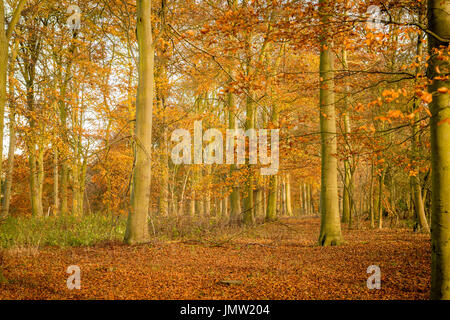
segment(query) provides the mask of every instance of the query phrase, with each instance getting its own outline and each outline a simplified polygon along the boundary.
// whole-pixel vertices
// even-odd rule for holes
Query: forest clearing
[[[450,300],[450,0],[17,0],[0,0],[0,265],[0,300],[137,300],[215,300]]]
[[[65,248],[47,247],[36,249],[11,249],[3,251],[3,271],[9,283],[0,285],[0,299],[221,299],[274,299],[400,299],[405,300],[428,299],[430,290],[429,236],[406,229],[395,228],[369,232],[365,230],[342,230],[347,242],[338,248],[321,248],[316,244],[320,221],[317,217],[286,219],[252,228],[237,236],[232,233],[208,238],[165,241],[156,239],[147,245],[130,247],[117,242],[109,242],[89,247]],[[79,265],[82,271],[81,290],[67,290],[66,283],[68,265]],[[382,271],[381,290],[369,290],[366,285],[367,275],[366,270],[369,265],[379,265]]]

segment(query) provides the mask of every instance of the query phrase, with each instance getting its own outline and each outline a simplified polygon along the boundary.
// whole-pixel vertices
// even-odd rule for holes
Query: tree
[[[265,220],[270,222],[277,219],[277,201],[278,183],[278,179],[277,175],[272,175],[269,179],[269,187],[267,204]],[[271,120],[275,126],[278,126],[279,116],[279,112],[278,105],[274,104],[272,108]]]
[[[431,299],[450,299],[450,168],[450,147],[449,143],[450,133],[450,96],[448,90],[450,86],[450,80],[448,76],[450,69],[450,56],[449,52],[450,32],[450,1],[434,0],[428,0],[428,29],[433,34],[429,34],[429,51],[430,57],[427,75],[431,83],[428,88],[430,94],[433,94],[433,99],[430,104],[431,120],[431,153],[432,175],[432,236]]]
[[[3,150],[3,141],[4,119],[4,114],[7,96],[7,89],[6,91],[7,83],[8,62],[9,46],[9,41],[15,28],[15,27],[19,20],[21,13],[26,2],[26,0],[19,0],[15,6],[11,20],[8,25],[5,18],[5,1],[3,0],[0,3],[0,150]],[[2,161],[0,161],[0,174],[2,171]]]
[[[339,212],[338,192],[337,183],[337,163],[336,152],[337,148],[336,135],[336,121],[335,110],[334,87],[333,59],[332,44],[329,31],[329,15],[332,8],[329,0],[319,0],[320,19],[325,29],[323,34],[321,34],[320,49],[320,120],[321,142],[321,226],[319,240],[320,246],[339,245],[342,241]]]
[[[9,211],[11,195],[12,181],[14,162],[14,158],[16,146],[16,115],[15,86],[14,80],[15,65],[15,61],[17,57],[18,47],[18,39],[15,39],[14,45],[11,56],[11,60],[10,69],[8,77],[9,87],[9,133],[10,137],[9,142],[8,156],[6,172],[5,179],[4,196],[2,206],[2,210],[0,216],[4,217],[8,215]]]
[[[150,199],[151,169],[151,147],[152,125],[153,86],[154,82],[154,49],[152,36],[151,15],[151,0],[137,0],[137,36],[139,52],[138,75],[138,85],[136,103],[135,137],[134,146],[135,160],[132,187],[130,208],[124,242],[129,244],[144,243],[149,240],[148,225],[148,214]]]
[[[423,198],[422,195],[422,189],[420,183],[420,168],[416,164],[415,173],[411,177],[412,192],[412,196],[414,203],[414,208],[418,222],[420,226],[419,227],[429,234],[430,230],[426,218]],[[411,128],[412,134],[411,148],[413,159],[414,161],[418,157],[419,131],[419,127],[417,122],[418,118],[416,112],[413,119],[413,123]],[[423,32],[420,31],[417,38],[417,57],[418,61],[415,73],[417,78],[420,72],[420,60],[423,54]],[[419,99],[415,96],[413,104],[413,112],[418,109]],[[419,17],[419,21],[422,21],[423,11],[420,7]]]

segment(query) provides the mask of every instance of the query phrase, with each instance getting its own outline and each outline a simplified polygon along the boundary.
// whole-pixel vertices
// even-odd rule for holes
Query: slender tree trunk
[[[36,156],[36,152],[35,147],[33,151],[33,146],[32,142],[31,145],[28,149],[29,155],[29,159],[30,177],[29,176],[30,182],[30,192],[31,208],[31,212],[33,216],[42,216],[43,212],[40,210],[42,207],[39,202],[39,197],[38,180],[37,175]]]
[[[248,172],[245,183],[245,195],[244,202],[243,223],[248,225],[255,223],[254,216],[254,199],[253,195],[254,183],[254,175],[253,166],[248,162],[247,167]],[[248,83],[248,90],[246,102],[246,118],[245,129],[247,130],[255,128],[255,116],[256,110],[253,99],[252,95],[252,91],[250,87],[250,83]],[[251,78],[252,72],[252,65],[251,67],[252,59],[251,49],[252,35],[250,31],[246,35],[245,43],[246,59],[246,76]],[[245,2],[242,3],[245,5]]]
[[[195,204],[196,212],[199,217],[204,217],[205,207],[203,197],[203,193],[196,193],[197,198],[196,196]],[[195,180],[196,184],[200,184],[202,180],[203,174],[202,169],[203,171],[202,167],[198,167],[196,171],[196,178]],[[198,195],[200,194],[201,196],[199,197]]]
[[[36,122],[33,118],[29,118],[31,133],[32,133],[28,139],[27,145],[28,149],[28,157],[30,173],[29,180],[30,178],[30,191],[31,211],[33,216],[42,216],[43,214],[42,205],[41,201],[42,201],[40,184],[41,178],[40,170],[41,156],[41,152],[40,148],[37,148],[38,145],[36,141],[38,137],[39,133],[38,126],[37,127]],[[30,111],[34,112],[34,96],[31,81],[27,81],[27,104]]]
[[[282,178],[281,187],[281,215],[283,216],[287,215],[286,196],[287,195],[286,190],[286,175],[283,174],[281,180]]]
[[[349,140],[349,135],[351,131],[349,111],[349,100],[348,95],[349,91],[347,83],[345,85],[344,100],[344,113],[343,117],[344,129],[344,140],[346,153],[346,157],[344,161],[344,181],[343,196],[343,200],[342,223],[350,223],[351,219],[351,208],[352,210],[351,201],[352,181],[349,154],[350,149]],[[344,47],[342,51],[342,61],[343,67],[346,72],[348,71],[347,52]]]
[[[276,189],[277,197],[278,201],[276,202],[277,210],[276,208],[277,216],[279,215],[282,216],[283,214],[283,204],[282,191],[283,181],[283,177],[281,174],[278,179],[277,190]]]
[[[43,195],[44,177],[45,173],[44,168],[44,147],[42,143],[43,142],[39,143],[38,152],[38,169],[37,173],[38,191],[38,206],[39,214],[43,216]]]
[[[4,116],[7,97],[7,81],[8,65],[9,45],[9,41],[17,23],[18,23],[22,10],[25,6],[26,0],[20,0],[14,8],[13,14],[8,24],[5,18],[5,1],[1,0],[0,3],[0,150],[3,150],[4,124]],[[2,173],[3,165],[3,161],[0,161],[0,173]]]
[[[255,196],[254,194],[255,202],[255,218],[258,217],[263,217],[264,215],[264,208],[263,191],[262,186],[259,186],[257,190],[255,190]]]
[[[0,150],[3,150],[4,124],[4,117],[5,109],[7,98],[7,83],[8,63],[9,43],[8,39],[4,30],[6,29],[5,13],[4,0],[0,1]],[[3,168],[3,161],[0,161],[0,174]]]
[[[308,203],[307,196],[306,183],[303,183],[302,186],[302,194],[303,212],[306,216],[307,215],[309,214],[308,209]]]
[[[254,202],[253,191],[254,179],[253,174],[254,174],[252,166],[253,165],[247,164],[248,170],[248,175],[245,184],[245,193],[246,195],[244,199],[243,223],[248,225],[254,223]],[[250,97],[247,97],[247,110],[246,130],[254,129],[254,106],[253,102]]]
[[[9,209],[10,205],[12,184],[14,163],[15,152],[16,146],[16,109],[15,92],[14,77],[15,65],[15,61],[17,57],[18,47],[18,40],[16,40],[11,56],[10,72],[8,76],[9,86],[10,105],[9,106],[9,137],[10,135],[9,144],[8,155],[6,173],[5,177],[5,181],[4,196],[2,204],[2,211],[1,216],[5,217],[9,215]]]
[[[309,192],[310,202],[311,214],[316,214],[315,207],[314,195],[313,186],[312,184],[309,184]]]
[[[222,217],[223,215],[224,219],[227,219],[228,218],[228,197],[223,197],[221,201],[222,201]]]
[[[285,189],[286,195],[286,213],[288,216],[292,216],[292,209],[291,194],[290,179],[290,175],[288,172],[286,175],[286,191]]]
[[[309,215],[313,215],[314,213],[314,209],[312,195],[312,186],[310,183],[306,186],[308,186],[308,203],[309,211]]]
[[[207,165],[206,168],[207,181],[206,186],[206,190],[205,209],[205,215],[206,217],[210,217],[212,213],[211,212],[211,188],[210,181],[211,169],[211,165]]]
[[[194,217],[195,215],[195,199],[193,198],[189,200],[189,212],[188,210],[189,216]],[[191,196],[195,197],[195,193],[193,192]]]
[[[77,37],[77,33],[74,33],[72,43],[69,49],[69,55],[65,71],[64,79],[60,74],[61,83],[60,88],[60,97],[59,105],[60,123],[62,131],[62,139],[63,141],[62,150],[60,150],[61,172],[60,179],[61,177],[60,186],[60,214],[64,215],[68,213],[68,197],[69,175],[69,170],[70,164],[68,160],[69,158],[69,137],[67,125],[68,111],[66,102],[65,102],[67,90],[70,80],[72,77],[72,65],[77,46],[75,41]]]
[[[334,90],[333,55],[331,47],[332,43],[327,29],[321,37],[320,58],[320,119],[321,141],[321,226],[319,240],[319,245],[324,246],[335,245],[339,245],[342,241],[339,210],[339,204],[337,182],[337,160],[335,155],[337,150],[336,133],[336,124]],[[319,8],[321,12],[321,21],[326,27],[328,24],[328,15],[331,10],[329,0],[319,0]]]
[[[448,75],[450,71],[450,57],[448,53],[450,34],[450,1],[434,0],[428,0],[428,29],[442,39],[438,40],[434,35],[428,35],[430,60],[427,75],[431,82],[428,89],[433,95],[433,100],[430,105],[431,116],[431,151],[432,173],[432,233],[431,298],[449,300],[450,296],[450,169],[450,125],[448,121],[450,117],[450,96],[448,91],[439,94],[438,89],[443,88],[450,89],[450,79],[441,75]],[[443,50],[442,57],[437,54],[435,50]],[[437,76],[441,77],[435,80]]]
[[[372,161],[371,168],[370,180],[369,195],[369,213],[370,227],[373,229],[375,227],[375,223],[374,212],[375,211],[374,204],[374,182],[373,184],[374,178],[374,165]]]
[[[163,153],[161,156],[161,164],[162,166],[160,191],[159,200],[159,208],[160,212],[159,212],[161,216],[168,216],[169,210],[169,164],[168,150],[167,137],[167,128],[168,127],[164,126],[163,133]]]
[[[230,223],[234,224],[239,222],[240,218],[239,216],[241,212],[240,199],[240,194],[238,184],[233,182],[232,192],[229,197],[230,199]],[[228,98],[227,100],[229,120],[229,129],[237,129],[236,121],[235,112],[236,107],[234,101],[234,97],[232,93],[228,93]],[[232,177],[237,170],[237,166],[235,164],[231,164],[230,173]]]
[[[278,175],[271,175],[269,178],[269,187],[267,201],[266,215],[265,220],[268,221],[273,221],[277,219],[277,203],[278,181]],[[279,108],[277,103],[273,103],[272,110],[271,119],[272,125],[278,128],[279,124]]]
[[[53,151],[54,152],[53,157],[53,215],[56,215],[59,211],[59,175],[58,154],[58,150],[56,146],[54,146]]]
[[[412,144],[411,146],[413,167],[416,174],[411,177],[411,182],[413,191],[413,195],[414,207],[417,219],[421,229],[429,234],[430,231],[425,214],[424,203],[422,197],[422,192],[420,182],[420,168],[417,163],[418,151],[419,138],[418,117],[417,112],[413,119],[414,123],[413,123],[411,128],[412,132]],[[417,50],[416,54],[418,58],[423,56],[423,34],[419,33],[417,41]],[[413,113],[419,106],[419,101],[416,97],[413,104]],[[416,68],[416,77],[420,72],[420,60],[417,61],[418,66]],[[419,15],[421,18],[422,14],[420,12]],[[424,20],[420,18],[420,21]]]
[[[381,229],[382,229],[383,225],[383,190],[385,174],[385,169],[386,168],[382,167],[381,172],[379,179],[378,201],[377,211],[378,219],[378,228]]]
[[[9,120],[10,135],[9,146],[7,164],[5,180],[5,188],[3,201],[2,206],[2,212],[1,216],[5,217],[9,215],[9,210],[11,197],[12,183],[13,175],[14,161],[16,145],[16,134],[15,111],[15,107],[12,106],[10,107]]]
[[[307,215],[311,215],[312,213],[311,205],[310,190],[310,185],[309,183],[305,183],[304,185],[305,189],[306,209]]]
[[[138,82],[138,87],[136,103],[135,139],[134,143],[135,163],[133,179],[133,187],[131,197],[131,204],[124,241],[129,244],[149,242],[148,221],[148,215],[150,200],[151,170],[151,147],[153,90],[154,80],[154,49],[152,36],[151,19],[151,1],[137,0],[137,35],[139,51]]]
[[[192,174],[190,178],[190,182],[191,196],[189,200],[189,208],[188,213],[190,217],[194,217],[195,215],[196,210],[195,205],[196,201],[195,200],[196,195],[195,192],[195,174]]]
[[[73,57],[75,53],[76,47],[75,43],[73,42],[69,50],[69,60],[68,60],[64,77],[61,81],[60,92],[59,111],[60,119],[60,123],[62,131],[62,138],[63,142],[62,147],[59,153],[60,157],[61,166],[60,185],[60,214],[65,216],[68,212],[68,195],[69,173],[69,147],[68,149],[69,141],[69,137],[67,125],[67,120],[68,116],[67,111],[67,105],[65,101],[66,97],[67,89],[69,82],[72,76],[71,72]],[[76,33],[73,38],[76,39]]]
[[[81,215],[85,214],[84,213],[84,196],[86,188],[86,182],[87,164],[85,157],[81,165],[80,181],[79,200],[79,208],[78,210]],[[89,198],[87,197],[86,197],[87,199]]]
[[[169,210],[169,167],[168,144],[168,129],[166,123],[165,115],[164,115],[163,117],[162,142],[161,167],[162,165],[161,178],[159,201],[159,212],[161,216],[168,216]],[[166,90],[159,85],[156,90],[158,103],[160,110],[165,114],[165,96],[166,95],[162,93]],[[167,83],[166,74],[166,70],[165,62],[159,68],[158,77],[161,83]],[[166,60],[161,57],[162,61]]]
[[[305,206],[303,202],[304,200],[303,183],[301,183],[303,182],[299,183],[299,214],[302,215],[304,214],[305,210],[304,208]]]
[[[304,211],[305,215],[307,215],[309,214],[308,210],[308,206],[307,191],[307,186],[305,182],[303,182],[302,185],[301,192],[302,190],[304,205]]]

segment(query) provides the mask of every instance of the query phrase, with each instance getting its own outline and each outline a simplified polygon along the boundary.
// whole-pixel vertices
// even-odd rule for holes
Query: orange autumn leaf
[[[437,91],[442,94],[447,93],[448,92],[448,88],[446,87],[440,87]]]

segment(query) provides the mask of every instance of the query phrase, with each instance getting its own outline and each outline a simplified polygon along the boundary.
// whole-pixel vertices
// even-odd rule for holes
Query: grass
[[[89,246],[108,241],[122,241],[125,233],[127,216],[109,216],[102,214],[93,214],[76,217],[71,215],[42,217],[16,217],[10,216],[0,223],[0,248],[36,248],[48,246],[67,247]],[[206,217],[174,216],[166,217],[155,215],[149,220],[149,230],[150,236],[161,240],[222,238],[243,230],[240,226],[229,226],[226,218],[216,216]]]
[[[66,247],[69,246],[89,246],[100,242],[107,241],[122,240],[125,231],[126,221],[126,217],[117,217],[101,215],[86,215],[82,217],[69,216],[43,217],[8,217],[0,226],[0,248],[27,247],[54,246]]]

